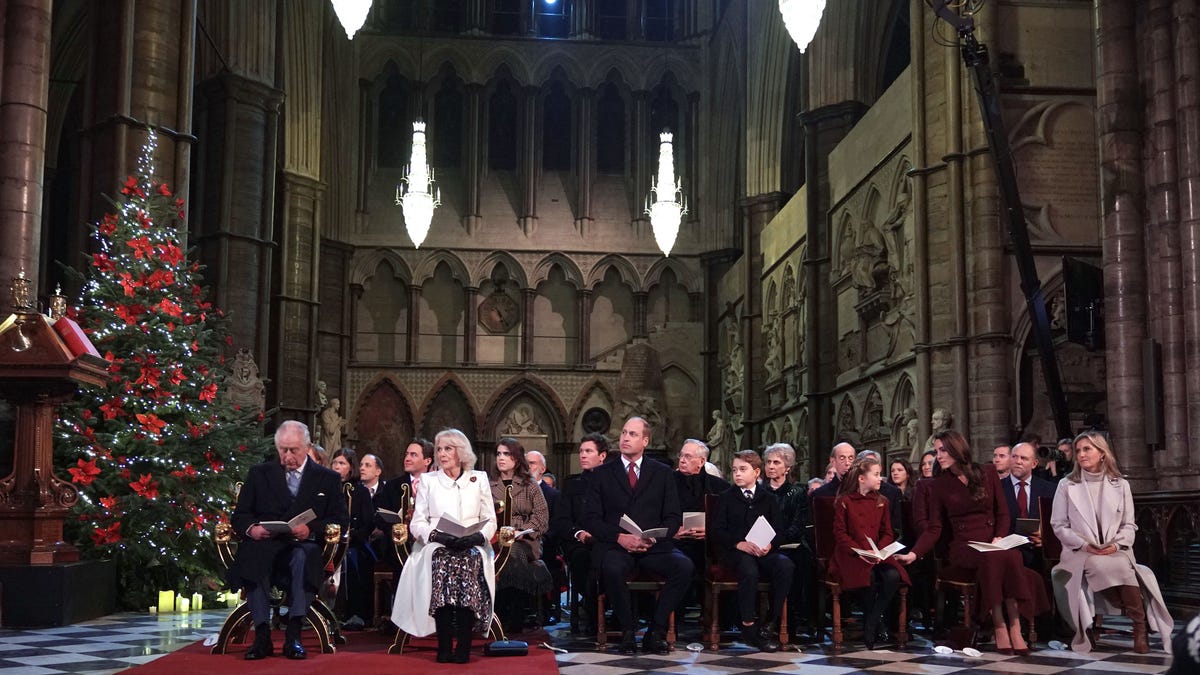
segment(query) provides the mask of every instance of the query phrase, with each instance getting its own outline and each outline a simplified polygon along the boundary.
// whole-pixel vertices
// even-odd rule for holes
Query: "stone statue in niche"
[[[837,426],[837,434],[841,440],[857,444],[860,439],[860,435],[856,427],[853,406],[844,403],[840,408]]]
[[[873,224],[867,223],[862,230],[860,240],[853,250],[850,268],[852,282],[862,296],[873,293],[884,288],[889,280],[889,267],[887,257],[887,248],[881,232]]]
[[[910,457],[910,461],[919,462],[922,453],[933,449],[934,436],[938,433],[947,429],[951,426],[953,420],[951,412],[944,408],[935,408],[932,413],[931,420],[932,432],[922,447],[921,453],[915,453],[915,456]]]
[[[343,431],[347,424],[347,420],[340,415],[340,401],[337,397],[330,399],[329,405],[321,412],[321,428],[320,441],[322,446],[330,456],[342,447]]]
[[[733,435],[727,424],[720,410],[712,410],[713,425],[707,433],[706,443],[710,450],[710,460],[719,466],[730,453],[733,446]]]
[[[243,348],[238,350],[232,365],[231,376],[227,379],[226,394],[230,402],[237,407],[245,416],[254,417],[259,415],[265,411],[265,383],[249,349]]]
[[[779,433],[779,441],[795,446],[795,433],[791,418],[785,416]]]
[[[835,278],[844,276],[851,273],[852,263],[855,256],[855,245],[852,228],[847,224],[841,229],[841,237],[839,242],[838,255],[839,259],[838,262],[840,266],[835,274]]]
[[[527,404],[519,404],[511,410],[504,422],[501,433],[508,436],[522,436],[545,435],[545,431],[537,419],[531,406]]]
[[[873,391],[867,402],[862,431],[864,438],[871,439],[887,438],[890,434],[890,429],[883,423],[883,413],[881,400],[877,391]]]
[[[776,379],[779,375],[782,368],[782,342],[780,334],[782,322],[773,317],[764,327],[764,336],[766,340],[766,356],[764,366],[766,370],[768,380]]]
[[[897,446],[904,449],[908,452],[910,457],[914,451],[920,452],[921,445],[918,437],[919,431],[919,419],[916,410],[912,408],[906,408],[902,412],[898,421],[898,438],[895,439]]]
[[[736,321],[728,321],[727,326],[727,357],[723,368],[724,374],[723,380],[725,397],[735,401],[740,400],[744,378],[744,353],[742,348],[741,335]]]

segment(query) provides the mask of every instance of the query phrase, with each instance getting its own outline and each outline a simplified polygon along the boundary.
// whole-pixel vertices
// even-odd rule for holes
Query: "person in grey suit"
[[[306,654],[300,640],[302,622],[324,577],[324,562],[321,555],[321,544],[326,525],[336,523],[344,530],[350,524],[340,475],[307,459],[311,438],[307,425],[296,421],[286,421],[276,430],[275,441],[278,458],[255,465],[249,471],[231,518],[233,529],[243,537],[227,575],[230,587],[245,589],[255,631],[255,641],[243,656],[250,661],[274,655],[269,624],[271,610],[268,595],[273,579],[282,578],[291,592],[283,652],[288,659],[305,659]],[[285,534],[273,534],[259,523],[269,521],[287,521],[309,509],[313,510],[315,518],[307,524],[298,525]]]

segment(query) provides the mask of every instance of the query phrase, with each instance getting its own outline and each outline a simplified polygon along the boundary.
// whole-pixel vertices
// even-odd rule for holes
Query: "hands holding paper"
[[[642,552],[647,551],[657,541],[652,538],[646,539],[632,534],[624,533],[620,533],[617,537],[617,543],[630,553]]]
[[[757,557],[761,557],[767,555],[770,551],[772,547],[768,542],[764,548],[748,541],[741,541],[736,546],[737,550],[741,551],[750,555]]]

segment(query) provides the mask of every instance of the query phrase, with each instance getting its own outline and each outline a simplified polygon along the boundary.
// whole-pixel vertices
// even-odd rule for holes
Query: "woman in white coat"
[[[473,631],[486,632],[492,621],[495,593],[494,554],[489,542],[498,528],[487,473],[473,470],[476,457],[466,436],[460,430],[448,429],[437,434],[435,441],[435,458],[440,470],[425,475],[417,492],[414,512],[409,529],[415,549],[404,567],[397,587],[391,619],[400,629],[413,636],[426,636],[436,632],[438,637],[437,662],[468,663]],[[436,528],[442,516],[449,516],[465,527],[483,522],[481,531],[459,538]]]
[[[1099,432],[1085,431],[1074,440],[1075,469],[1057,486],[1050,525],[1063,546],[1060,562],[1051,573],[1060,612],[1075,631],[1071,649],[1080,652],[1090,651],[1094,644],[1090,631],[1096,607],[1122,609],[1132,622],[1135,653],[1149,652],[1147,624],[1163,639],[1166,649],[1173,625],[1152,570],[1136,562],[1132,551],[1136,530],[1132,495],[1129,484],[1123,477],[1106,437]]]

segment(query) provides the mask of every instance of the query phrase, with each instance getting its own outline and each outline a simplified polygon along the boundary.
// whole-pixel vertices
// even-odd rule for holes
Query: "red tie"
[[[1021,480],[1018,484],[1017,503],[1018,517],[1023,518],[1028,518],[1028,499],[1026,489],[1026,481]]]
[[[628,476],[630,488],[632,489],[636,488],[636,485],[638,480],[634,463],[630,463],[628,466]]]

